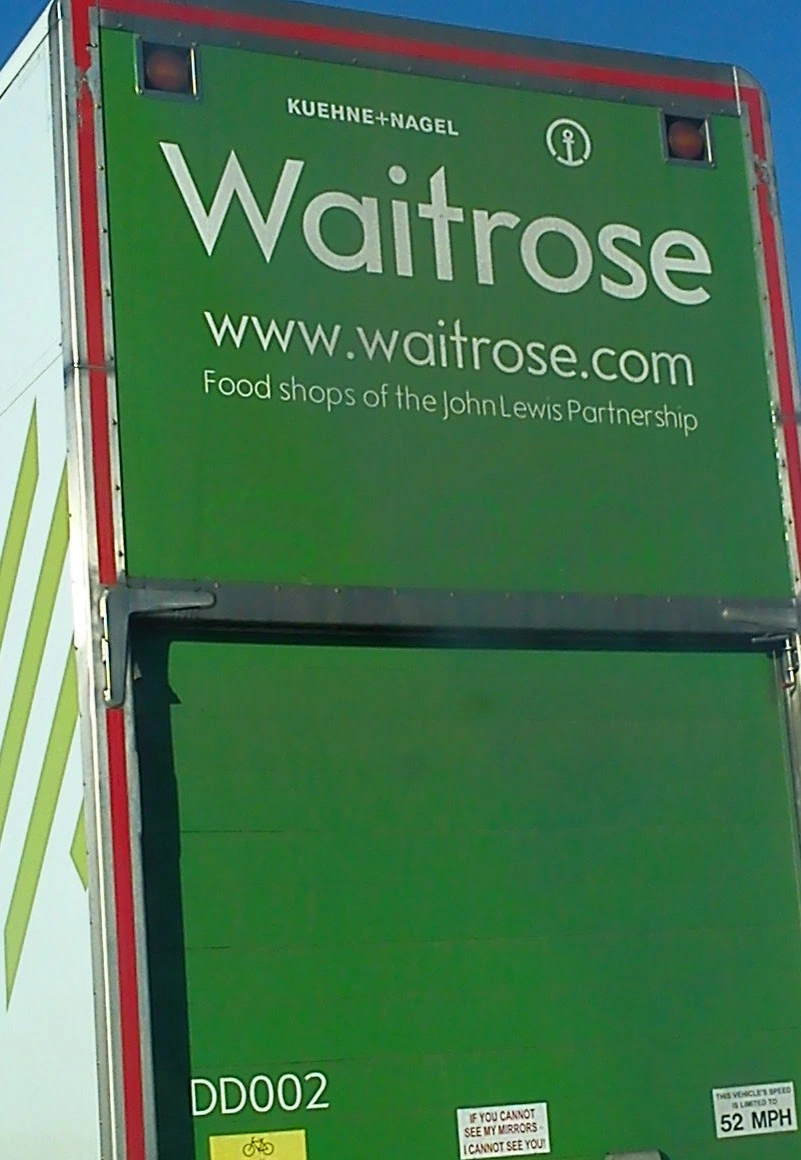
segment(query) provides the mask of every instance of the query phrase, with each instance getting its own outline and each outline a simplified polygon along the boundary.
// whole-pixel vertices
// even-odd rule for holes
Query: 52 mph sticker
[[[796,1131],[798,1126],[793,1081],[752,1084],[712,1090],[716,1135],[720,1140],[752,1135]]]

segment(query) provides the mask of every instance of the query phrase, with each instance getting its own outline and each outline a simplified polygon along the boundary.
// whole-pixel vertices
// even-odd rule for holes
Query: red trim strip
[[[110,585],[116,582],[117,574],[114,541],[110,452],[108,435],[109,419],[107,380],[104,368],[106,359],[102,307],[102,287],[97,194],[97,166],[94,132],[94,101],[88,86],[84,82],[77,98],[79,187],[86,330],[86,355],[89,366],[89,398],[91,422],[99,577],[101,584]]]
[[[82,73],[89,69],[90,61],[89,2],[84,1],[75,3],[71,14],[73,27],[73,52],[77,69]]]
[[[104,331],[95,129],[95,101],[85,76],[92,63],[89,12],[91,0],[83,0],[72,5],[73,49],[79,88],[76,98],[78,173],[86,344],[85,356],[89,366],[89,405],[94,482],[99,581],[104,585],[116,583],[117,575],[112,499],[108,388]],[[145,1138],[133,881],[124,716],[121,710],[110,710],[106,716],[113,865],[122,1066],[122,1095],[125,1112],[126,1160],[145,1160]]]
[[[770,201],[770,191],[766,181],[760,180],[757,191],[758,214],[763,247],[764,266],[767,285],[771,326],[780,408],[783,415],[793,416],[796,410],[790,349],[788,320],[786,311],[779,246],[776,227]],[[801,451],[797,424],[793,421],[782,424],[796,547],[801,560]],[[764,110],[760,92],[757,88],[747,88],[740,93],[748,107],[754,152],[758,160],[764,162],[767,157],[767,140]]]
[[[158,20],[171,21],[245,34],[326,45],[402,57],[428,60],[493,71],[510,72],[589,83],[693,96],[704,99],[732,101],[736,98],[733,85],[690,78],[641,73],[629,70],[523,56],[510,52],[490,51],[471,47],[421,41],[345,28],[336,28],[165,2],[161,0],[101,0],[103,10]]]
[[[111,709],[106,714],[109,765],[112,845],[114,852],[114,891],[116,918],[117,952],[120,999],[120,1027],[123,1070],[123,1095],[125,1111],[126,1160],[145,1160],[144,1112],[141,1064],[141,1038],[138,993],[138,978],[131,850],[131,839],[124,715],[122,709]]]

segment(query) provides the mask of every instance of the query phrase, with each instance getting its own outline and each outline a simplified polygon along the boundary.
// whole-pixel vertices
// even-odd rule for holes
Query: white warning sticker
[[[793,1081],[753,1084],[712,1090],[716,1135],[720,1139],[738,1138],[744,1136],[794,1131],[798,1129],[794,1086]]]
[[[474,1160],[478,1157],[505,1155],[542,1155],[550,1152],[547,1102],[537,1102],[476,1108],[456,1109],[460,1160]]]

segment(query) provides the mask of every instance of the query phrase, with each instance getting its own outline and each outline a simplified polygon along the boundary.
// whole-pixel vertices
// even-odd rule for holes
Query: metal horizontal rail
[[[423,589],[148,580],[130,580],[105,591],[103,612],[108,675],[107,698],[111,704],[121,704],[128,656],[128,637],[131,618],[170,623],[190,630],[223,629],[236,631],[419,636],[445,644],[467,643],[486,638],[526,646],[582,647],[721,648],[774,651],[799,630],[799,605],[793,600],[773,602],[706,597],[615,595]]]
[[[141,608],[147,614],[213,624],[290,626],[301,625],[434,629],[515,630],[542,632],[693,634],[732,637],[796,631],[800,609],[793,601],[771,603],[720,598],[485,591],[368,587],[168,582],[160,581],[129,582],[123,590],[131,596],[176,596],[176,607]],[[204,607],[180,607],[182,595],[212,597]]]

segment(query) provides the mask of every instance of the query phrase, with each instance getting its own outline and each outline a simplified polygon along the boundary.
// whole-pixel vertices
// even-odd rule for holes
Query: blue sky
[[[801,128],[801,0],[741,0],[736,4],[719,0],[672,0],[669,4],[642,0],[496,0],[330,0],[338,6],[569,41],[738,64],[756,76],[767,92],[771,107],[779,191],[797,335],[801,324]],[[43,6],[35,0],[0,0],[0,60],[4,59]]]

